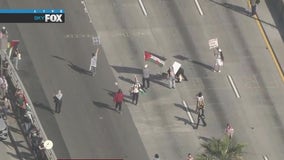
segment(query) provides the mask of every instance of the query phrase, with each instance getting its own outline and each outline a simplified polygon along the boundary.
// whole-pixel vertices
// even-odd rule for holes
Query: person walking
[[[148,64],[145,64],[143,71],[142,83],[143,83],[142,87],[145,89],[149,88],[150,86],[150,71],[148,67]],[[145,80],[147,84],[147,88],[145,85]]]
[[[200,113],[202,112],[199,112],[198,114],[196,127],[197,130],[201,119],[202,123],[203,121],[203,126],[206,126],[207,125],[205,121],[205,116]]]
[[[139,91],[141,87],[141,86],[139,82],[135,82],[131,88],[132,99],[132,103],[136,105],[137,105],[139,97]]]
[[[197,114],[198,112],[198,115],[201,111],[201,115],[205,116],[204,115],[204,109],[205,103],[204,102],[204,98],[202,94],[202,92],[199,92],[197,96],[196,111]]]
[[[169,88],[173,88],[173,90],[176,86],[175,79],[176,81],[175,76],[174,70],[173,66],[169,66],[171,67],[168,69],[168,74],[169,84]]]
[[[60,113],[61,111],[62,101],[63,95],[61,91],[62,90],[58,90],[58,93],[52,98],[54,98],[55,108],[55,113]]]
[[[21,54],[18,48],[16,48],[12,55],[12,62],[16,70],[20,70],[18,68],[18,63],[20,59],[21,61]]]
[[[113,100],[116,104],[115,105],[115,110],[118,110],[121,114],[121,108],[124,97],[124,96],[121,89],[119,89],[115,94]]]
[[[192,157],[191,153],[188,153],[186,160],[194,160],[193,155]]]
[[[214,72],[221,72],[220,68],[221,68],[222,65],[223,67],[224,59],[224,58],[222,50],[219,48],[218,47],[214,53],[214,57],[215,55],[216,59],[214,67]]]
[[[160,160],[159,156],[160,155],[156,153],[154,156],[153,160]]]
[[[97,60],[97,56],[99,52],[99,48],[97,48],[96,53],[92,53],[92,56],[90,64],[89,71],[90,71],[92,76],[94,76],[96,74]]]
[[[233,127],[228,123],[227,124],[225,130],[226,135],[229,137],[230,140],[233,136],[234,132],[234,131]]]

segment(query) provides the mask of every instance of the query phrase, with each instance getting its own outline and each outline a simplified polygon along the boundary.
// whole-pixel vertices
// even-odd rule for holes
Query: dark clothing
[[[143,88],[146,88],[146,89],[150,87],[150,78],[143,78],[145,77],[142,78]],[[145,85],[145,80],[147,84],[147,87]]]
[[[251,8],[251,13],[252,17],[254,15],[256,15],[256,5],[252,5]]]
[[[196,128],[197,130],[201,119],[202,123],[203,121],[203,126],[206,126],[207,125],[205,121],[205,116],[203,115],[199,112],[197,120]]]
[[[137,105],[139,96],[139,92],[137,93],[131,93],[133,94],[132,101],[133,104]],[[134,102],[135,100],[135,104]]]
[[[179,83],[180,81],[179,76],[181,75],[186,82],[188,80],[184,73],[184,69],[181,67],[180,67],[176,74],[176,76]]]
[[[55,107],[55,111],[56,113],[60,113],[61,112],[62,100],[62,99],[59,100],[55,95],[54,97]]]
[[[117,110],[121,111],[122,102],[116,102],[115,109],[119,109]]]
[[[121,111],[121,107],[124,97],[123,93],[120,91],[118,91],[115,95],[113,99],[116,104],[115,107],[116,110],[118,107],[119,111]]]

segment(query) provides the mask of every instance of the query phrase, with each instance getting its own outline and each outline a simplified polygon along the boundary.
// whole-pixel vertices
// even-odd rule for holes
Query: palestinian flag
[[[163,66],[165,65],[165,61],[161,59],[161,58],[157,56],[152,53],[145,51],[144,54],[144,60],[147,61],[151,61],[157,64],[162,67]]]

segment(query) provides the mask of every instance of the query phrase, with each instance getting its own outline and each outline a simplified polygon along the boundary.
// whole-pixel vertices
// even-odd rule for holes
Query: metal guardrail
[[[48,140],[48,139],[43,128],[39,119],[35,111],[32,101],[29,96],[28,93],[25,88],[12,63],[5,49],[3,49],[0,51],[2,61],[4,59],[6,59],[7,60],[9,65],[7,70],[8,74],[10,77],[12,82],[15,87],[21,89],[24,93],[24,94],[28,101],[29,105],[31,109],[34,120],[34,123],[33,123],[38,130],[39,130],[39,134],[43,139],[44,140]],[[45,154],[48,160],[57,160],[57,158],[53,149],[48,149],[50,150],[45,150]],[[9,51],[13,48],[10,48]]]

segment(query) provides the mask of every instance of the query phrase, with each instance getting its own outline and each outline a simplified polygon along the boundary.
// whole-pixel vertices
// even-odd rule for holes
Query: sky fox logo
[[[47,22],[58,23],[63,23],[63,19],[62,18],[63,14],[45,14],[45,22],[49,23]]]

